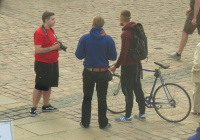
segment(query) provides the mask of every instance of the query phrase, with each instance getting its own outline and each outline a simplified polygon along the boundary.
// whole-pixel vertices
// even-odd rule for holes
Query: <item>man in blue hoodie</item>
[[[116,60],[117,56],[117,54],[115,44],[113,40],[110,36],[106,35],[104,30],[102,28],[104,24],[104,19],[100,16],[95,16],[92,23],[92,28],[90,32],[90,33],[84,35],[80,38],[77,49],[75,53],[76,57],[81,60],[84,59],[84,64],[83,62],[84,67],[83,74],[83,91],[84,95],[82,105],[82,111],[81,126],[88,128],[90,124],[91,114],[91,103],[95,84],[96,82],[96,86],[98,101],[98,117],[99,127],[102,129],[107,128],[111,126],[106,116],[107,108],[107,100],[106,102],[107,91],[109,78],[109,74],[108,67],[109,69],[109,64],[108,60],[112,60],[112,61]]]
[[[195,135],[188,138],[187,140],[200,140],[200,124],[199,122],[199,127],[197,128],[196,133]]]

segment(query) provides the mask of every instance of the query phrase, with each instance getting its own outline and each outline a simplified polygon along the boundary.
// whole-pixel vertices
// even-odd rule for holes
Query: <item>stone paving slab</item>
[[[24,129],[20,128],[16,126],[14,126],[13,130],[14,128],[14,135],[16,140],[19,139],[19,140],[21,139],[25,139],[36,136],[38,135]]]
[[[112,137],[107,137],[96,139],[99,140],[126,140],[124,138],[116,136],[110,136]]]
[[[39,115],[37,116],[39,117],[27,117],[23,119],[19,119],[14,121],[14,125],[17,126],[21,125],[30,124],[38,122],[42,122],[44,121],[58,119],[62,117],[63,116],[64,116],[62,112],[53,112],[55,113],[51,113],[51,115],[48,113],[43,113]]]
[[[18,101],[4,96],[0,95],[0,105],[10,104],[14,103],[18,103]]]
[[[80,126],[76,122],[69,120],[65,118],[58,118],[60,119],[46,120],[45,120],[41,122],[30,123],[30,124],[19,125],[19,127],[29,131],[30,132],[32,132],[38,135],[44,135],[58,132],[80,128]]]
[[[113,140],[111,139],[116,138],[116,140],[121,140],[119,139],[123,140],[123,139],[117,136],[116,136],[112,138],[110,138],[111,133],[110,135],[108,132],[95,128],[89,129],[79,129],[81,128],[77,129],[75,130],[77,131],[71,130],[58,133],[50,134],[51,135],[37,136],[29,138],[26,139],[35,140],[41,139],[56,140],[60,140],[73,139],[80,140],[97,139],[102,138],[108,140]],[[27,140],[25,139],[27,138],[23,139],[21,140]]]

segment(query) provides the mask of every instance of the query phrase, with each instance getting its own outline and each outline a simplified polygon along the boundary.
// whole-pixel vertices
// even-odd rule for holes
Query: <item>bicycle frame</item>
[[[170,99],[171,97],[172,99],[172,97],[168,89],[165,85],[164,79],[162,77],[160,69],[161,68],[153,70],[146,69],[142,69],[142,70],[147,72],[151,72],[156,73],[153,75],[157,78],[155,78],[153,86],[151,90],[150,96],[149,96],[147,100],[145,97],[145,101],[148,105],[163,104],[167,104],[169,103]],[[158,78],[159,78],[162,86],[166,95],[168,102],[168,103],[163,103],[159,102],[153,103],[155,102],[151,102],[151,100],[153,97],[153,95],[156,83],[157,83]]]
[[[150,76],[153,82],[150,82],[154,85],[150,86],[151,90],[145,95],[149,95],[145,97],[144,96],[145,106],[148,108],[154,108],[157,114],[163,119],[169,122],[178,122],[182,121],[186,119],[190,113],[191,109],[191,102],[190,97],[187,92],[184,88],[177,84],[171,83],[165,83],[165,82],[161,74],[161,70],[159,69],[163,68],[165,69],[169,68],[169,65],[163,65],[159,63],[156,62],[154,63],[160,67],[157,69],[141,69],[145,72],[150,72],[154,74],[155,78],[153,78]],[[122,113],[126,111],[126,108],[123,107],[122,104],[126,103],[126,99],[124,102],[123,95],[123,91],[118,92],[121,90],[121,79],[120,81],[118,80],[122,78],[120,74],[115,74],[114,72],[113,76],[113,79],[115,79],[111,85],[115,84],[114,90],[114,94],[111,90],[112,95],[110,101],[110,108],[108,108],[109,111],[113,113]],[[157,80],[160,80],[159,84],[157,84]],[[179,100],[180,96],[184,100]],[[117,90],[116,88],[117,85]],[[121,95],[119,96],[116,95]],[[189,108],[186,107],[188,106]]]

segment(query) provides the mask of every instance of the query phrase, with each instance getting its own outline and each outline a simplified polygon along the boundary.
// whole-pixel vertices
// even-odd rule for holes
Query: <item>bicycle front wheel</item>
[[[154,107],[158,115],[165,120],[171,122],[178,122],[182,121],[186,119],[190,113],[191,109],[191,101],[189,96],[185,89],[183,88],[179,85],[172,83],[166,83],[165,86],[162,86],[162,85],[157,88],[154,94],[153,99]]]
[[[117,114],[117,113],[121,113],[125,112],[125,99],[124,95],[121,90],[121,86],[120,77],[119,75],[113,75],[113,77],[112,81],[109,82],[109,85],[107,93],[107,107],[108,105],[107,110],[108,110],[112,113]]]

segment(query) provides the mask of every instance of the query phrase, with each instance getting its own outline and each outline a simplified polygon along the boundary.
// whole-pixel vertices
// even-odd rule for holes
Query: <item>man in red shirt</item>
[[[50,105],[49,101],[51,92],[51,87],[57,87],[58,85],[59,70],[58,67],[58,59],[59,55],[58,50],[60,49],[60,45],[58,42],[56,45],[57,39],[53,29],[52,28],[55,24],[55,14],[51,12],[44,12],[42,16],[43,24],[43,25],[36,30],[34,34],[35,55],[35,67],[34,67],[36,75],[35,82],[35,88],[33,92],[33,105],[29,113],[31,117],[32,116],[35,116],[37,107],[38,104],[42,95],[43,95],[43,102],[42,111],[46,112],[53,111],[57,111],[58,109]]]
[[[120,19],[120,25],[123,26],[122,31],[123,31],[121,35],[121,42],[122,42],[120,55],[116,63],[112,68],[111,66],[111,71],[114,73],[117,67],[118,69],[121,65],[121,81],[122,91],[125,96],[126,104],[126,114],[122,116],[118,117],[115,118],[116,121],[121,121],[130,122],[132,121],[131,112],[132,114],[133,102],[133,91],[134,91],[139,108],[139,114],[135,114],[134,117],[139,119],[141,120],[145,120],[146,118],[145,111],[145,107],[144,94],[142,90],[142,86],[140,80],[140,72],[142,68],[141,62],[135,61],[129,56],[128,51],[130,49],[134,47],[134,37],[132,31],[136,24],[135,22],[130,22],[131,14],[128,10],[124,10],[121,12]]]

